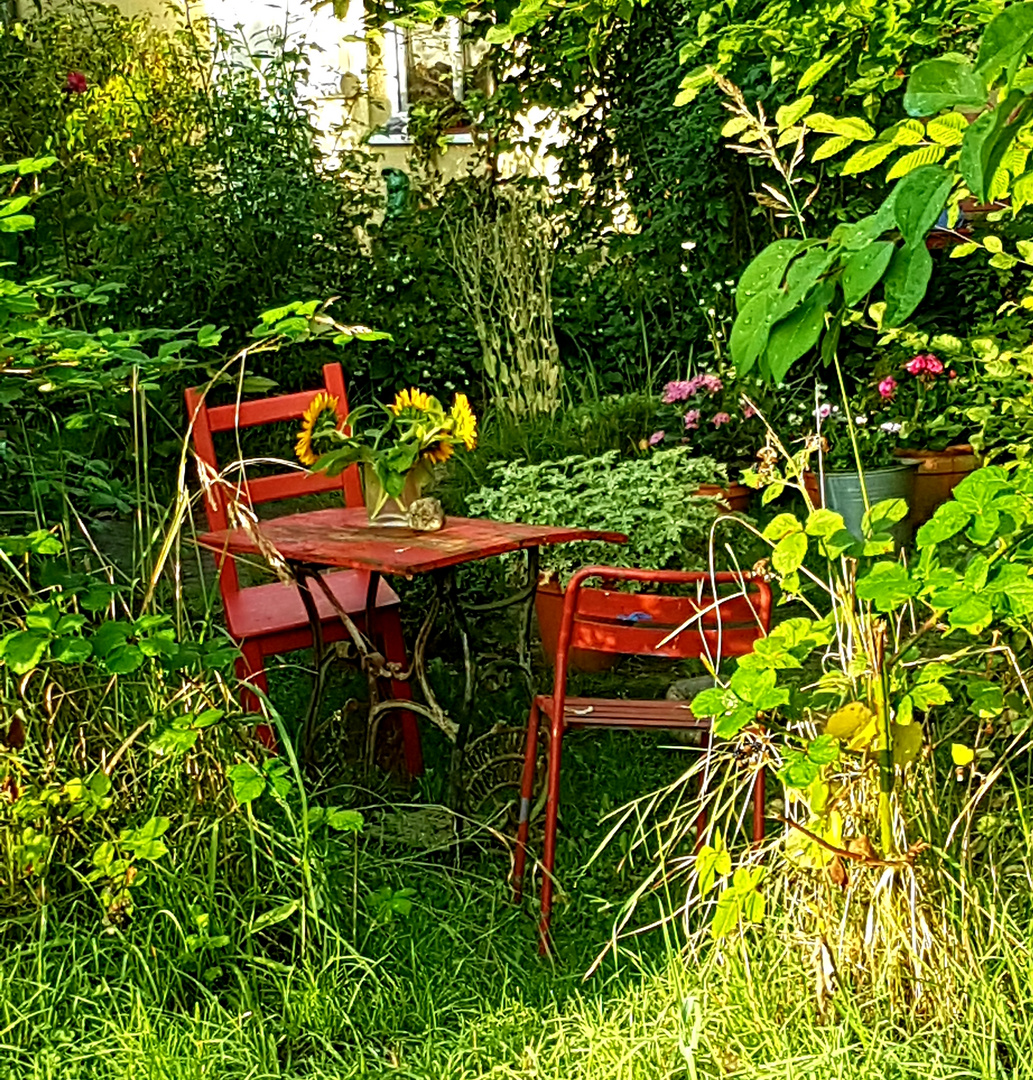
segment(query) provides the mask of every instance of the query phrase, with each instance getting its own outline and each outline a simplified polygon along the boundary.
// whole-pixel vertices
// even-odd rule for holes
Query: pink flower
[[[919,354],[905,365],[905,369],[911,374],[916,376],[926,374],[936,376],[944,371],[942,362],[931,354]]]
[[[672,381],[666,384],[661,401],[665,404],[670,404],[686,400],[695,394],[696,390],[692,386],[692,382],[682,380],[680,381]]]
[[[957,373],[955,369],[951,369],[948,373],[948,379],[953,380],[957,378]]]
[[[757,415],[756,411],[752,405],[747,404],[742,407],[742,415],[744,420],[748,420]]]
[[[891,376],[886,376],[878,385],[878,391],[881,397],[888,399],[893,397],[898,385],[895,379]]]
[[[832,410],[832,406],[827,402],[821,404],[817,411],[818,418],[823,420],[828,418],[831,414]]]
[[[731,420],[730,415],[725,412],[719,412],[712,417],[712,422],[716,429]]]
[[[696,409],[691,409],[686,412],[684,419],[684,425],[686,430],[695,430],[699,428],[700,410]]]
[[[83,73],[76,71],[72,71],[67,74],[65,89],[66,92],[80,94],[85,93],[88,87],[86,78]]]
[[[662,430],[653,433],[648,440],[649,446],[656,446],[665,439],[666,432]]]
[[[719,377],[707,374],[701,376],[701,384],[704,389],[711,394],[715,394],[719,392],[723,389],[723,383]]]

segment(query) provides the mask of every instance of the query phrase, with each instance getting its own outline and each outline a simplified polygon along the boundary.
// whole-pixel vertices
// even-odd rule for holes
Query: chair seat
[[[709,729],[710,720],[696,718],[691,711],[691,702],[676,700],[633,700],[567,697],[564,704],[564,718],[566,727],[593,726],[620,728],[647,728],[670,729],[684,728]],[[551,720],[553,712],[553,697],[540,694],[536,700],[540,710]]]
[[[227,625],[231,635],[239,640],[309,628],[309,621],[299,590],[296,586],[273,583],[245,588],[225,599]],[[337,600],[350,616],[365,616],[370,573],[362,571],[343,570],[322,575]],[[338,615],[321,589],[313,583],[312,590],[322,622],[340,621]],[[397,606],[400,602],[396,592],[382,579],[379,584],[376,601],[377,609]]]

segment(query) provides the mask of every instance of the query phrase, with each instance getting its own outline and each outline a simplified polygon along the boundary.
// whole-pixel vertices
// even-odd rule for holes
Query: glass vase
[[[421,498],[423,488],[427,480],[427,470],[421,465],[417,465],[406,474],[404,488],[398,497],[387,495],[373,466],[366,464],[363,469],[365,501],[369,523],[381,527],[408,527],[409,523],[408,513],[412,503]]]

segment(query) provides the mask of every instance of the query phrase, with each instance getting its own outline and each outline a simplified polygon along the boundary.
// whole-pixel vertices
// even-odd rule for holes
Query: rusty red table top
[[[624,543],[628,537],[618,533],[449,517],[441,531],[419,532],[406,528],[369,525],[365,508],[334,508],[271,519],[258,523],[263,537],[287,561],[312,565],[372,571],[411,578],[418,574],[528,548],[585,540]],[[245,530],[212,531],[199,537],[198,543],[216,552],[261,555],[259,547]]]

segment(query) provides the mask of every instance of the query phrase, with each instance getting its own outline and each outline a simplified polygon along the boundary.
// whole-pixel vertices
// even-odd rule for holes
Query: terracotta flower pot
[[[980,460],[970,444],[963,444],[936,451],[899,449],[894,452],[901,460],[916,465],[913,500],[911,506],[911,524],[916,529],[931,517],[937,508],[949,499],[954,487],[966,476],[980,466]]]
[[[739,483],[732,483],[724,487],[712,484],[704,484],[699,487],[696,494],[707,497],[716,497],[719,501],[719,506],[728,512],[746,512],[753,494],[753,490]]]
[[[556,581],[539,583],[535,598],[535,603],[540,635],[547,662],[554,666],[564,603],[564,591]],[[601,653],[572,648],[569,656],[570,664],[580,672],[589,673],[609,670],[617,663],[617,654]]]

